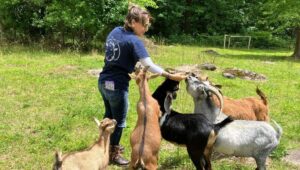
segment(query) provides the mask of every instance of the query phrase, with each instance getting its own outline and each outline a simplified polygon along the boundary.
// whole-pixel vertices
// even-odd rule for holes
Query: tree
[[[9,39],[17,40],[25,42],[31,41],[31,39],[35,39],[43,30],[33,25],[32,26],[33,18],[36,16],[41,12],[38,11],[42,11],[41,8],[43,4],[42,0],[29,1],[17,0],[12,1],[8,0],[0,0],[0,26],[1,24],[3,30],[7,35],[6,37]]]
[[[152,7],[157,8],[157,6],[155,2],[153,1],[155,0],[128,0],[128,5],[130,3],[134,3],[144,7]]]
[[[291,55],[296,59],[300,59],[300,9],[299,11],[300,1],[298,0],[268,0],[270,1],[266,3],[266,14],[268,14],[270,19],[270,24],[275,23],[278,25],[277,30],[284,31],[288,31],[288,29],[290,29],[294,30],[296,39],[294,53]]]

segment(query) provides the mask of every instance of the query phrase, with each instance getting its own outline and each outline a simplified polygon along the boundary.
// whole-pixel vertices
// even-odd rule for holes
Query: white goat
[[[56,152],[55,155],[55,162],[53,168],[55,170],[103,170],[107,168],[109,161],[109,150],[110,136],[113,132],[115,128],[116,122],[116,120],[106,118],[100,122],[95,118],[95,122],[96,122],[99,128],[100,134],[98,141],[90,148],[86,150],[78,152],[67,154],[62,155],[61,152]]]
[[[235,120],[220,130],[215,143],[214,148],[215,152],[223,153],[229,155],[243,157],[253,157],[255,160],[257,165],[257,169],[262,170],[266,170],[265,163],[267,158],[270,153],[276,148],[279,143],[280,138],[282,134],[282,130],[280,126],[274,121],[275,129],[267,122],[259,121]],[[205,115],[210,121],[215,122],[223,119],[227,116],[223,113],[217,108],[215,103],[211,100],[210,95],[218,93],[218,90],[208,84],[204,84],[195,77],[190,76],[186,79],[187,89],[188,93],[193,97],[195,106],[195,113],[201,113]],[[216,95],[220,96],[221,94]]]

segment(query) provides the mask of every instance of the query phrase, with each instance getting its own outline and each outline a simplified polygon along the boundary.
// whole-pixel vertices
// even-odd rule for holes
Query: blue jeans
[[[129,104],[128,95],[128,91],[124,90],[114,89],[116,90],[110,90],[105,88],[104,84],[99,83],[98,86],[99,90],[104,102],[105,110],[104,118],[116,119],[117,123],[115,130],[111,136],[110,144],[113,145],[119,145],[120,140],[122,135],[123,128],[127,127],[126,126],[126,118],[128,110],[128,102]]]

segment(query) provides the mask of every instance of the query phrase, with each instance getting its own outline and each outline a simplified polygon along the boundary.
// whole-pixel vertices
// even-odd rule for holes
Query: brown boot
[[[114,147],[118,147],[121,154],[123,154],[125,149],[125,147],[121,145],[114,145],[116,146],[110,145],[110,151],[109,149],[110,153],[111,156],[111,154],[114,149]]]
[[[119,145],[112,145],[114,146],[110,146],[110,163],[122,166],[125,166],[129,164],[129,161],[125,159],[122,155],[123,151],[124,151],[124,147],[123,147]]]

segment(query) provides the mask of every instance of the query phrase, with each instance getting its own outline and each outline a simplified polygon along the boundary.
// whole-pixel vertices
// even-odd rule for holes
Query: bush
[[[289,48],[292,46],[293,42],[290,38],[286,37],[285,38],[277,37],[273,36],[270,32],[259,31],[257,32],[252,32],[248,34],[252,36],[251,47],[264,49],[269,48],[267,49],[284,48]]]
[[[269,49],[282,48],[289,49],[293,48],[294,42],[295,41],[288,37],[279,37],[273,36],[271,32],[268,32],[261,31],[257,32],[252,32],[248,34],[246,34],[251,36],[251,43],[250,48]],[[174,43],[178,44],[193,45],[206,46],[223,47],[224,39],[224,35],[220,35],[212,36],[204,34],[193,35],[183,34],[181,35],[172,35],[168,38],[164,39],[166,43],[170,44]],[[231,38],[231,48],[247,48],[248,42],[248,38]]]
[[[190,35],[186,34],[183,34],[179,35],[172,35],[168,38],[167,43],[171,43],[184,44],[190,45],[195,44],[197,43],[196,39]]]
[[[223,36],[210,36],[202,34],[200,35],[193,35],[183,34],[181,35],[172,35],[168,38],[166,42],[169,43],[185,44],[190,45],[211,46],[215,46],[222,47],[223,45]]]

